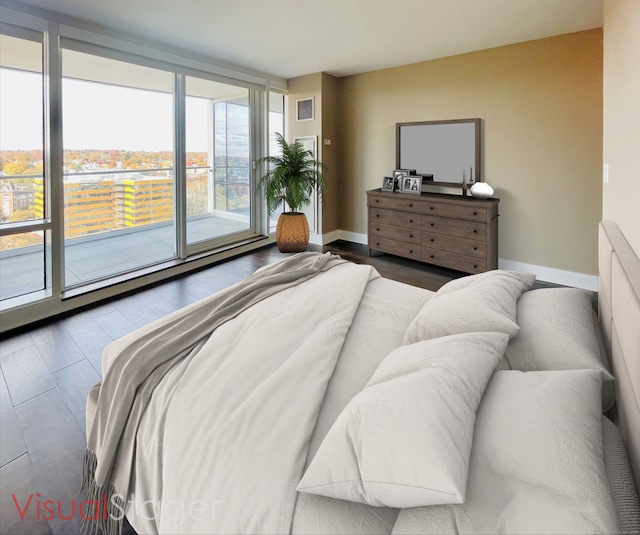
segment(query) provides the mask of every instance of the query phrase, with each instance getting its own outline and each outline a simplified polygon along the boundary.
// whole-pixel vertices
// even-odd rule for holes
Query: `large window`
[[[67,287],[128,271],[176,256],[174,221],[175,173],[174,169],[173,100],[174,73],[65,49],[62,54],[63,76],[64,203],[66,282]]]
[[[5,299],[44,289],[46,284],[44,255],[46,234],[43,142],[43,57],[42,34],[11,27],[2,26],[7,33],[0,35],[0,274],[0,298]]]
[[[216,193],[216,209],[238,214],[247,214],[250,207],[250,194],[249,190],[250,174],[250,167],[248,136],[249,129],[248,118],[248,102],[246,97],[224,102],[217,102],[214,107],[215,129],[214,164],[214,170]]]
[[[250,147],[249,90],[235,86],[193,77],[186,77],[186,181],[187,203],[187,240],[189,244],[219,239],[251,229],[252,223],[251,152]]]
[[[87,303],[206,264],[210,256],[233,246],[247,248],[270,232],[265,217],[257,217],[261,200],[256,188],[255,161],[268,152],[267,127],[282,130],[282,96],[277,97],[268,117],[266,77],[215,65],[37,17],[1,7],[0,38],[0,315],[24,325],[33,309],[40,318],[73,308],[75,302]]]
[[[276,140],[276,132],[285,137],[285,117],[284,113],[285,107],[285,96],[279,93],[271,92],[269,96],[269,148],[268,146],[269,155],[276,156],[280,155],[280,148]],[[275,232],[279,215],[285,210],[284,203],[281,204],[274,214],[269,214],[269,228],[271,232]]]

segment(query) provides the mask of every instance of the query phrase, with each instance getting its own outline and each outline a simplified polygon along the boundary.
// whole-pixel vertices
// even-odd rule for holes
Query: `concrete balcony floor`
[[[173,224],[168,223],[163,225],[155,225],[132,230],[108,232],[67,241],[65,249],[65,275],[67,287],[136,269],[173,258],[175,254],[175,241]],[[43,289],[44,257],[42,250],[36,251],[31,247],[26,253],[0,258],[0,300]],[[220,237],[247,229],[249,223],[222,217],[210,216],[188,222],[188,239],[189,243]]]

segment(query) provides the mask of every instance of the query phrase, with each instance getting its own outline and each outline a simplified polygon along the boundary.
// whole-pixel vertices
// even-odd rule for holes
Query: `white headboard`
[[[616,408],[619,419],[618,423],[629,454],[634,476],[636,487],[640,489],[640,261],[617,225],[611,221],[601,221],[599,228],[599,291],[598,302],[600,322],[611,360],[616,388]]]

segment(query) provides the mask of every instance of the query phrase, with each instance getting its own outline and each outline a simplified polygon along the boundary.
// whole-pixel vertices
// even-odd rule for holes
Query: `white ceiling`
[[[412,63],[566,33],[601,27],[603,23],[603,0],[102,0],[20,0],[13,5],[27,4],[143,37],[167,47],[206,56],[255,71],[288,78],[321,71],[341,76]]]

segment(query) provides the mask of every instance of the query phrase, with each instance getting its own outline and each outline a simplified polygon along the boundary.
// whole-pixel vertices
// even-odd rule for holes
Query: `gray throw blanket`
[[[169,369],[185,359],[191,359],[201,348],[215,329],[253,305],[280,291],[300,283],[345,261],[330,253],[301,253],[260,269],[246,280],[219,293],[214,301],[207,299],[193,307],[188,314],[177,315],[170,322],[164,322],[127,346],[117,355],[102,382],[98,383],[99,393],[95,414],[87,439],[87,446],[84,458],[83,489],[87,489],[88,498],[94,506],[93,511],[84,511],[84,516],[90,520],[83,522],[84,533],[93,533],[100,529],[106,535],[120,534],[128,494],[138,427],[152,393]]]

